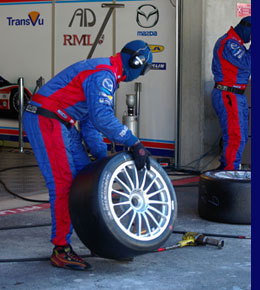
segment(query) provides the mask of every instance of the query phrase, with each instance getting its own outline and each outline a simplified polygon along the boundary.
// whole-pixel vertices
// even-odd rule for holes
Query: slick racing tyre
[[[251,171],[209,171],[204,173],[200,176],[199,187],[199,195],[198,208],[199,214],[202,218],[213,221],[234,224],[251,224]]]
[[[172,232],[177,213],[177,204],[175,192],[171,182],[167,174],[157,162],[150,157],[151,167],[149,171],[145,168],[137,172],[133,159],[130,154],[126,152],[121,152],[90,164],[77,176],[72,184],[69,201],[70,212],[72,223],[77,234],[80,239],[92,252],[101,257],[120,260],[121,259],[127,259],[156,249],[166,241]]]

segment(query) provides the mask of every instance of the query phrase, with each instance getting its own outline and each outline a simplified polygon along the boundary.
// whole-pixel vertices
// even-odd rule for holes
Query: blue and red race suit
[[[124,80],[122,76],[123,71],[120,53],[109,58],[99,58],[77,62],[62,71],[44,85],[32,98],[30,104],[53,112],[63,119],[72,124],[70,129],[59,120],[25,111],[23,118],[24,129],[29,140],[49,191],[52,220],[52,231],[51,242],[55,245],[63,245],[70,244],[70,238],[73,229],[70,218],[68,201],[71,184],[78,172],[91,162],[82,143],[82,138],[92,154],[97,158],[106,157],[107,147],[103,140],[102,133],[109,139],[114,142],[131,146],[138,140],[127,127],[122,125],[119,120],[115,117],[113,109],[113,98],[119,82]],[[79,123],[79,132],[73,125],[77,119]]]
[[[246,97],[243,93],[240,94],[215,88],[212,93],[212,103],[220,122],[223,136],[223,153],[220,162],[224,170],[238,170],[241,162],[243,150],[248,139],[248,105]],[[214,75],[214,79],[216,83],[221,85],[239,89],[243,91],[247,86],[251,72],[251,47],[247,50],[242,39],[238,35],[232,26],[229,31],[216,42],[214,50],[212,65],[212,71]]]

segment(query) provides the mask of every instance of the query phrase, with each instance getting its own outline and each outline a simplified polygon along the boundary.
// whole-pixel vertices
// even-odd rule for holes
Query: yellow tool
[[[223,248],[224,244],[224,241],[222,240],[212,239],[207,237],[202,234],[201,234],[194,232],[188,232],[184,234],[183,235],[182,240],[175,244],[176,245],[160,248],[154,251],[155,252],[159,252],[180,248],[187,246],[192,246],[207,245],[205,244],[217,246],[219,249]]]
[[[195,242],[195,245],[211,245],[216,246],[220,249],[223,248],[224,244],[224,240],[221,240],[210,238],[202,234],[201,234],[194,232],[188,232],[183,235],[183,240],[190,239],[194,238]]]

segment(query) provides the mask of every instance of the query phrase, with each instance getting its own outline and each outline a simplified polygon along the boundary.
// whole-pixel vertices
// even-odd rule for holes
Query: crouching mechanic
[[[223,138],[223,152],[220,160],[221,164],[217,169],[222,170],[238,170],[241,162],[242,156],[248,137],[248,106],[247,99],[244,92],[248,83],[251,72],[251,45],[248,50],[243,44],[251,41],[251,15],[242,19],[236,27],[231,27],[228,32],[217,41],[214,48],[214,52],[212,64],[212,71],[214,75],[215,85],[212,94],[212,104],[216,112],[220,122]]]
[[[107,153],[107,147],[103,140],[102,134],[112,141],[130,147],[133,154],[133,158],[138,170],[146,166],[148,170],[150,166],[149,159],[149,153],[135,135],[115,117],[113,109],[113,100],[114,94],[121,81],[129,82],[148,72],[152,64],[152,54],[148,45],[140,40],[134,40],[125,45],[121,52],[108,58],[99,58],[80,61],[66,68],[49,81],[33,96],[24,113],[23,120],[24,128],[29,140],[41,171],[45,179],[49,192],[52,221],[52,228],[51,241],[54,245],[51,261],[52,265],[59,267],[80,270],[86,270],[92,267],[75,253],[70,244],[70,238],[73,230],[69,213],[69,193],[73,180],[79,171],[89,164],[90,160],[82,143],[83,139],[92,154],[97,159],[104,158]],[[80,132],[73,126],[78,119]]]

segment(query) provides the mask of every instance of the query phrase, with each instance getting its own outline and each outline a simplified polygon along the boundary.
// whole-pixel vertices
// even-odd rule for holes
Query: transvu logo
[[[44,25],[44,19],[42,18],[40,18],[40,13],[36,11],[32,11],[28,13],[28,18],[24,18],[20,19],[11,17],[7,17],[9,27],[10,26],[30,26],[28,25],[36,26],[37,24],[40,25]]]

